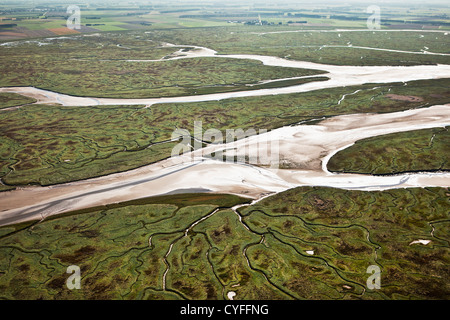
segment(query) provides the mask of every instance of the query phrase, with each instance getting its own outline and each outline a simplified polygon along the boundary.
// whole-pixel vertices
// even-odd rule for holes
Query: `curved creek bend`
[[[205,57],[211,57],[235,59],[246,59],[259,61],[268,66],[319,70],[327,72],[307,78],[322,77],[329,77],[328,81],[320,81],[285,87],[244,91],[189,96],[154,98],[142,98],[138,99],[128,98],[113,98],[77,97],[32,87],[8,87],[0,88],[0,92],[9,92],[16,93],[36,99],[37,103],[52,104],[59,104],[65,106],[121,105],[143,105],[150,106],[155,104],[170,103],[203,102],[234,98],[262,96],[305,92],[330,88],[360,85],[370,83],[376,84],[446,78],[450,77],[450,65],[444,65],[394,66],[347,66],[331,65],[291,60],[270,56],[242,54],[230,55],[220,55],[212,49],[195,46],[165,44],[165,46],[177,48],[194,48],[188,51],[178,50],[167,59],[149,60],[124,60],[131,62],[141,63],[150,62],[159,62],[164,63],[164,61]],[[270,81],[283,80],[287,79],[274,79]],[[291,78],[297,79],[302,77]]]

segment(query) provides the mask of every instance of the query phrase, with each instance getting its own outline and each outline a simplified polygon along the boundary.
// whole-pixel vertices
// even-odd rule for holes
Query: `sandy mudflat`
[[[316,125],[301,125],[282,128],[227,144],[209,146],[173,159],[169,159],[134,170],[92,179],[49,187],[32,187],[0,193],[0,226],[27,220],[40,219],[50,215],[78,209],[165,194],[173,191],[185,189],[206,189],[219,193],[237,194],[255,199],[270,193],[280,192],[298,186],[326,186],[347,189],[370,190],[382,190],[394,188],[435,186],[445,187],[450,185],[450,173],[436,173],[406,174],[394,176],[377,176],[350,174],[332,174],[326,170],[326,163],[333,154],[361,139],[391,133],[450,125],[450,104],[387,114],[357,114],[340,116],[328,119]],[[259,149],[260,144],[274,141],[278,142],[279,158],[298,169],[280,169],[276,166],[259,167],[247,164],[231,163],[208,159],[203,157],[211,152],[226,149],[238,149],[238,154],[244,150]]]
[[[393,100],[403,101],[414,102],[422,102],[423,100],[423,98],[415,96],[408,96],[392,94],[388,94],[384,96]]]

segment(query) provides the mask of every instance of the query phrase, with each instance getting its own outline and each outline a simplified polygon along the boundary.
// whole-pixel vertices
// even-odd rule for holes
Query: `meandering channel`
[[[197,189],[220,193],[230,193],[256,199],[299,186],[326,186],[347,189],[370,190],[383,190],[395,188],[440,186],[445,187],[450,185],[450,173],[419,173],[388,176],[379,176],[348,174],[334,174],[327,171],[326,165],[331,156],[361,139],[391,133],[437,127],[450,126],[450,104],[386,114],[357,114],[333,117],[314,125],[299,125],[280,128],[267,133],[249,137],[229,144],[211,145],[176,158],[167,159],[138,169],[97,178],[47,187],[29,187],[0,193],[0,225],[7,225],[30,220],[44,219],[48,216],[79,209],[187,190]],[[39,103],[54,103],[66,106],[118,105],[144,105],[149,106],[160,103],[208,101],[241,97],[285,94],[370,83],[381,83],[404,82],[425,79],[450,78],[450,65],[398,67],[386,66],[378,67],[338,66],[282,59],[277,57],[253,55],[219,55],[223,57],[234,59],[254,59],[271,66],[324,70],[329,80],[287,87],[194,96],[151,99],[111,99],[88,97],[76,97],[30,87],[0,88],[0,92],[13,92],[32,97]],[[278,144],[279,160],[290,169],[285,169],[277,163],[269,168],[246,163],[233,163],[208,159],[208,154],[223,150],[257,150],[262,142],[274,142]],[[191,50],[179,50],[165,60],[220,56],[212,49],[190,46]],[[175,47],[188,47],[166,44]]]
[[[155,104],[197,102],[211,101],[235,98],[298,93],[337,87],[354,86],[370,83],[389,83],[431,79],[450,78],[450,65],[390,66],[347,66],[331,65],[292,60],[270,56],[242,54],[220,55],[215,51],[204,47],[181,45],[165,44],[165,46],[177,48],[191,48],[187,51],[180,49],[165,59],[151,60],[126,60],[132,62],[141,63],[158,61],[162,63],[171,60],[207,57],[216,57],[234,59],[247,59],[259,61],[268,66],[321,70],[327,72],[317,76],[326,76],[330,80],[324,81],[310,82],[303,84],[285,87],[211,94],[188,96],[156,98],[142,98],[138,99],[128,98],[119,99],[115,98],[83,97],[77,97],[32,87],[10,87],[0,88],[0,92],[9,92],[16,93],[36,99],[37,103],[50,104],[59,104],[65,106],[121,105],[143,105],[150,106]]]
[[[284,127],[262,134],[239,140],[232,143],[211,145],[174,158],[167,159],[138,169],[97,178],[47,187],[29,187],[7,192],[0,193],[0,201],[2,209],[0,213],[0,226],[24,221],[44,219],[48,216],[69,211],[152,196],[162,195],[179,190],[199,189],[219,193],[236,194],[254,199],[258,199],[266,195],[284,191],[299,186],[326,186],[346,189],[369,190],[383,190],[410,187],[428,187],[432,186],[445,187],[450,185],[450,173],[419,173],[388,176],[377,176],[353,174],[334,174],[326,171],[326,163],[333,154],[361,139],[391,133],[437,127],[450,126],[450,104],[385,114],[358,114],[339,116],[327,119],[316,125],[301,125]],[[278,141],[279,159],[296,166],[300,169],[284,169],[280,166],[270,168],[244,163],[224,162],[208,158],[209,153],[227,149],[242,152],[253,150],[264,142]]]

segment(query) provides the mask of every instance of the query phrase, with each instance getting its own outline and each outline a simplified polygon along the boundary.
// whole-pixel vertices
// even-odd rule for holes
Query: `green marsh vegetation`
[[[34,103],[37,101],[35,99],[23,96],[18,94],[12,93],[0,93],[0,109],[2,109],[19,106]]]
[[[313,187],[303,187],[290,190],[266,199],[253,206],[242,209],[243,221],[256,232],[266,234],[270,242],[255,244],[246,251],[253,267],[264,270],[270,279],[300,296],[305,295],[309,298],[332,299],[355,297],[364,293],[360,298],[379,299],[444,299],[450,294],[442,282],[449,277],[447,266],[449,259],[448,224],[450,200],[448,190],[443,188],[402,189],[378,192],[347,191],[329,188]],[[375,264],[381,267],[381,290],[364,290],[367,277],[366,268]],[[432,240],[428,245],[411,244],[418,239]],[[308,255],[305,251],[314,251],[314,255]]]
[[[54,217],[31,225],[0,227],[0,297],[8,299],[225,299],[228,291],[235,291],[238,299],[443,299],[450,293],[442,283],[448,281],[449,246],[448,231],[448,217],[449,197],[448,190],[436,188],[395,190],[378,192],[347,191],[329,188],[302,187],[283,192],[251,206],[238,209],[243,221],[229,207],[249,200],[233,196],[210,194],[194,194],[163,196],[85,210]],[[74,264],[81,267],[81,290],[71,290],[66,287],[67,267]],[[368,265],[378,265],[381,269],[381,290],[368,290],[366,286]],[[428,245],[410,244],[418,239],[432,240]],[[192,223],[209,216],[192,227]]]
[[[331,158],[328,164],[328,170],[335,172],[348,172],[368,174],[391,174],[418,171],[446,171],[450,170],[450,166],[448,155],[450,140],[449,127],[437,128],[398,133],[371,138],[358,141],[352,146],[339,152]]]
[[[27,41],[12,41],[2,46],[0,53],[2,60],[0,86],[32,86],[77,96],[111,97],[122,98],[129,97],[137,98],[201,94],[256,89],[260,88],[246,86],[264,80],[321,74],[316,70],[304,70],[264,66],[257,61],[208,58],[158,62],[130,62],[126,60],[157,60],[168,56],[181,48],[160,46],[166,42],[182,45],[204,46],[216,50],[220,54],[249,54],[268,55],[327,64],[346,65],[408,65],[450,63],[450,56],[422,54],[420,50],[448,54],[449,35],[432,32],[371,32],[363,31],[341,32],[311,32],[263,33],[274,29],[266,27],[238,26],[228,27],[139,31],[115,32],[86,35],[74,35]],[[361,49],[357,46],[418,52],[418,54]],[[279,82],[279,86],[288,85]]]
[[[230,208],[250,200],[230,195],[200,194],[170,195],[71,212],[46,219],[0,228],[0,299],[225,299],[228,291],[235,291],[238,299],[447,299],[449,276],[449,188],[402,189],[379,192],[347,191],[329,188],[303,187],[283,192],[235,212]],[[180,48],[160,46],[165,42],[209,47],[221,54],[255,54],[339,65],[409,65],[450,63],[449,56],[366,50],[356,46],[418,52],[422,50],[448,54],[449,36],[443,33],[411,32],[326,32],[260,33],[296,29],[290,27],[242,26],[160,30],[150,26],[151,32],[128,31],[13,42],[0,46],[1,66],[0,86],[34,86],[79,96],[110,97],[149,97],[200,94],[241,90],[261,80],[321,74],[317,71],[266,67],[254,61],[213,58],[154,62],[129,62],[125,60],[153,60],[167,57]],[[403,83],[373,84],[275,96],[254,97],[197,103],[158,104],[150,106],[115,106],[69,107],[30,104],[33,100],[13,94],[0,94],[0,108],[22,106],[13,110],[0,112],[0,165],[1,191],[28,184],[51,185],[128,170],[167,158],[176,142],[168,141],[175,128],[193,129],[194,121],[203,121],[203,129],[272,129],[305,121],[312,124],[320,119],[344,114],[399,111],[450,102],[449,79]],[[332,158],[338,170],[358,170],[368,173],[442,169],[447,155],[448,133],[441,128],[393,135],[362,141]],[[199,19],[180,19],[176,13],[170,16],[158,16],[164,27],[215,25],[225,22]],[[82,290],[66,289],[67,267],[73,264],[81,266]],[[382,269],[380,290],[366,290],[367,268],[376,264]],[[125,17],[118,23],[98,12],[102,16],[103,30],[117,30],[129,27],[134,17]],[[361,23],[328,20],[331,25],[360,27]],[[303,79],[256,86],[252,88],[291,85]],[[393,99],[390,95],[420,97],[412,100]],[[431,240],[427,245],[412,243],[418,239]],[[352,151],[352,159],[338,157]],[[30,21],[28,27],[39,29],[38,25]],[[366,167],[356,166],[362,161]]]
[[[327,89],[304,93],[257,97],[240,98],[198,103],[153,104],[149,109],[142,106],[109,106],[69,107],[38,105],[23,106],[19,109],[2,113],[0,124],[1,139],[0,150],[0,176],[5,184],[13,186],[31,184],[47,185],[84,179],[132,169],[170,157],[173,148],[177,142],[170,142],[171,136],[175,128],[187,129],[193,134],[194,121],[202,121],[204,130],[214,128],[225,132],[226,129],[272,129],[305,121],[345,114],[375,112],[392,112],[450,102],[449,79],[410,82],[406,86],[402,83]],[[416,95],[422,97],[420,101],[398,101],[385,96],[389,94],[406,95]],[[355,94],[347,96],[339,105],[338,102],[344,94],[351,93],[359,89],[363,89]]]
[[[132,37],[105,35],[88,37],[82,36],[54,39],[39,46],[34,43],[17,43],[4,48],[0,52],[2,57],[0,86],[4,87],[15,86],[31,86],[69,95],[112,98],[153,98],[260,89],[269,85],[249,86],[264,80],[269,80],[318,75],[324,71],[264,66],[261,62],[249,60],[236,60],[214,57],[165,61],[137,61],[132,62],[126,60],[160,60],[181,48],[166,48],[150,40],[147,34],[137,37]],[[302,83],[305,79],[294,82],[278,83],[279,87]],[[315,81],[312,77],[309,81]]]
[[[220,28],[188,30],[184,29],[168,30],[152,30],[152,37],[156,40],[164,40],[173,43],[192,44],[203,46],[216,50],[220,54],[251,54],[275,56],[296,60],[337,65],[352,65],[365,66],[396,65],[446,64],[450,64],[450,56],[422,54],[422,50],[431,52],[449,54],[449,49],[450,36],[442,32],[432,32],[410,31],[405,32],[375,31],[371,32],[367,31],[312,31],[301,29],[284,29],[285,33],[276,33],[284,30],[275,30],[269,27],[244,27]],[[416,52],[418,54],[364,49],[356,47],[362,47]],[[296,30],[300,32],[291,32]]]
[[[54,67],[53,71],[47,71],[48,66],[46,61],[39,62],[27,59],[29,64],[18,61],[4,67],[2,80],[0,84],[5,87],[10,86],[32,86],[69,95],[108,98],[150,98],[183,96],[246,90],[254,90],[269,87],[268,85],[257,85],[259,81],[315,75],[324,73],[320,71],[282,68],[265,66],[261,63],[249,60],[236,60],[216,58],[200,58],[158,62],[148,62],[102,61],[94,63],[90,61],[72,61],[64,59],[52,62]],[[286,86],[304,83],[305,79],[278,84],[278,86]],[[328,80],[322,77],[318,79],[310,78],[309,81]],[[17,71],[26,76],[17,79]]]

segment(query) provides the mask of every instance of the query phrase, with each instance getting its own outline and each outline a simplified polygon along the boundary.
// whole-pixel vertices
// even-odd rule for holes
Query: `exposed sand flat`
[[[169,159],[134,170],[92,179],[49,187],[31,187],[13,191],[0,193],[0,226],[28,220],[41,219],[46,216],[78,209],[164,194],[181,189],[207,189],[213,192],[237,194],[255,199],[271,193],[280,192],[298,186],[326,186],[347,189],[370,190],[383,190],[395,188],[437,186],[446,187],[450,185],[450,173],[437,173],[407,174],[392,176],[377,176],[350,174],[332,174],[326,170],[327,160],[338,150],[344,148],[363,138],[397,132],[450,125],[450,104],[387,114],[360,114],[340,116],[328,119],[316,125],[301,125],[281,128],[224,145],[212,145],[173,159]],[[203,158],[203,156],[213,151],[236,148],[241,151],[245,145],[250,150],[267,141],[279,141],[280,158],[290,163],[298,165],[300,169],[263,168],[247,164],[229,163]]]
[[[220,163],[212,160],[203,163],[199,161],[164,168],[162,163],[127,172],[94,179],[50,187],[32,187],[0,194],[0,201],[2,209],[0,213],[0,225],[35,219],[40,219],[46,216],[72,210],[152,196],[165,194],[178,189],[188,189],[196,185],[203,189],[207,189],[217,192],[228,189],[228,193],[236,193],[255,198],[264,193],[282,191],[292,186],[280,179],[275,174],[268,172],[260,175],[259,168],[235,164]]]
[[[427,245],[432,241],[430,240],[424,240],[421,239],[413,241],[408,245],[418,244]]]
[[[217,151],[236,148],[242,150],[235,155],[258,155],[258,151],[263,151],[266,146],[270,150],[273,140],[280,157],[275,158],[280,160],[282,166],[305,170],[321,170],[327,173],[326,164],[329,159],[336,152],[351,145],[358,140],[391,133],[400,132],[450,125],[450,105],[441,105],[427,108],[416,109],[400,112],[380,114],[356,114],[339,116],[327,119],[316,125],[303,125],[283,127],[272,131],[228,144],[212,145],[192,153],[197,158]],[[274,164],[278,167],[278,163]]]
[[[229,300],[233,300],[236,295],[237,294],[233,291],[229,291],[227,294],[227,297]]]

